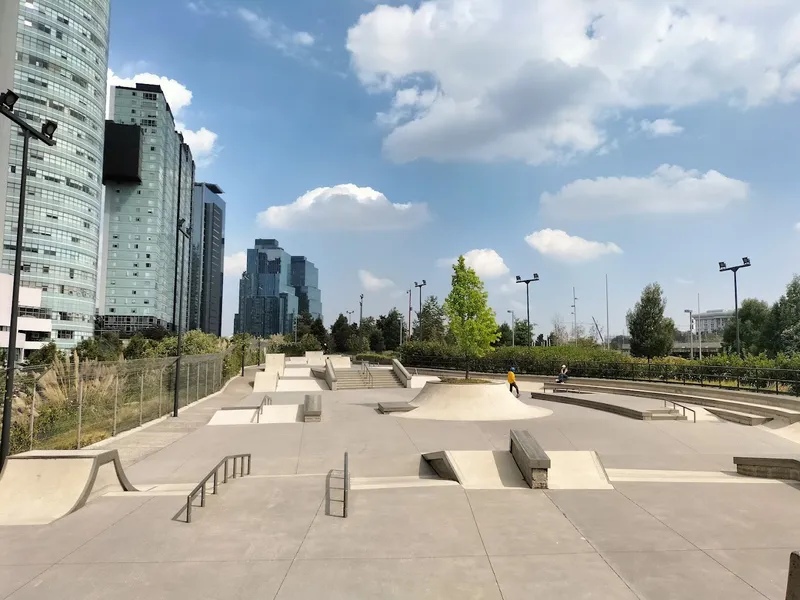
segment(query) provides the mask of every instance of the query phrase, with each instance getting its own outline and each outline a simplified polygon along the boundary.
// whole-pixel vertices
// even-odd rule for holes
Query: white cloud
[[[359,278],[362,286],[365,291],[378,291],[390,289],[395,286],[394,282],[390,279],[377,277],[367,270],[362,269],[358,271]]]
[[[679,277],[676,277],[675,282],[680,285],[693,285],[694,281]]]
[[[800,232],[800,222],[799,222],[795,224],[795,230]]]
[[[376,6],[348,30],[347,45],[356,74],[369,90],[403,91],[424,82],[424,89],[436,90],[435,99],[421,111],[393,112],[397,98],[380,120],[394,126],[384,141],[385,154],[399,162],[425,158],[440,160],[519,160],[534,164],[567,159],[577,154],[596,151],[607,143],[606,122],[624,111],[679,108],[713,102],[733,104],[743,109],[773,102],[794,102],[800,95],[800,7],[796,0],[694,0],[682,3],[658,0],[430,0],[409,6]]]
[[[603,177],[591,180],[587,179],[577,180],[566,185],[554,194],[544,192],[540,198],[543,208],[577,217],[604,216],[627,214],[693,214],[717,211],[746,200],[749,194],[749,186],[746,182],[730,178],[714,170],[704,173],[694,170],[686,170],[678,166],[663,164],[647,177]]]
[[[379,112],[376,118],[377,122],[383,125],[387,125],[393,127],[398,125],[401,121],[408,120],[415,117],[420,116],[433,104],[437,97],[437,90],[433,89],[423,90],[421,91],[416,87],[397,90],[393,99],[391,107],[388,112]]]
[[[310,33],[303,31],[294,31],[270,18],[243,7],[239,7],[235,12],[236,16],[247,25],[256,37],[285,54],[292,56],[296,54],[298,49],[312,47],[316,41]]]
[[[224,274],[239,277],[247,268],[247,255],[245,251],[241,251],[224,257]]]
[[[683,127],[678,125],[671,119],[657,119],[653,121],[642,120],[639,125],[641,130],[649,136],[651,137],[674,136],[684,131]]]
[[[608,254],[621,254],[623,249],[611,242],[605,242],[590,241],[577,236],[572,236],[561,230],[544,229],[528,235],[525,240],[529,245],[543,255],[567,262],[583,262],[593,260]]]
[[[218,153],[216,144],[218,137],[216,133],[202,126],[199,130],[190,130],[179,117],[182,117],[184,110],[191,105],[193,98],[193,93],[183,84],[174,79],[151,73],[141,73],[128,78],[119,77],[110,68],[107,73],[109,92],[107,96],[106,116],[110,119],[111,88],[115,86],[135,87],[136,83],[159,85],[162,90],[176,120],[175,124],[176,130],[182,133],[185,141],[191,148],[193,157],[199,166],[206,166],[211,163]],[[200,3],[195,10],[199,11],[203,10],[204,5]]]
[[[476,274],[480,277],[486,279],[499,277],[508,273],[509,269],[506,265],[502,257],[493,249],[474,249],[464,253],[465,265],[475,270]],[[450,268],[457,262],[458,258],[441,258],[436,261],[437,266],[445,268]]]
[[[263,227],[278,229],[297,229],[378,231],[408,229],[419,226],[428,221],[430,217],[427,204],[404,204],[392,203],[381,193],[369,187],[359,187],[353,184],[343,184],[334,186],[317,188],[308,192],[290,204],[270,207],[257,215],[258,223]]]

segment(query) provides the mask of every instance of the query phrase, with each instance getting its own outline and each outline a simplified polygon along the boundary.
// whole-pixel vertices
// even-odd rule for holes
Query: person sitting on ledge
[[[557,383],[564,383],[567,381],[568,377],[567,375],[568,371],[566,365],[562,365],[561,370],[559,374],[557,379]]]
[[[507,380],[509,385],[510,392],[515,393],[516,397],[519,398],[520,392],[518,386],[516,382],[515,372],[515,368],[512,366],[508,372]]]

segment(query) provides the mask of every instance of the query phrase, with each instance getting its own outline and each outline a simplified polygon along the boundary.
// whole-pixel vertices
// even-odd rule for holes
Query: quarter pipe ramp
[[[91,500],[108,492],[136,491],[125,475],[117,450],[79,450],[75,451],[32,451],[8,457],[0,479],[0,525],[38,525],[50,523],[79,509]]]

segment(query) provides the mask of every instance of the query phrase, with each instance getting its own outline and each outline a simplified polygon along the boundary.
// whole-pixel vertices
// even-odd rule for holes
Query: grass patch
[[[494,382],[484,379],[480,379],[472,378],[468,379],[460,378],[441,378],[441,382],[446,384],[461,385],[484,384],[489,384]]]

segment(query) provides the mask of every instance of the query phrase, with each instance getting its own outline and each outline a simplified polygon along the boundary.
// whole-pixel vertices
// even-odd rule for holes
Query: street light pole
[[[173,417],[178,418],[179,402],[179,395],[181,364],[182,357],[183,319],[183,303],[185,274],[183,268],[184,262],[185,240],[190,237],[190,231],[183,228],[186,219],[179,218],[177,225],[177,234],[181,236],[181,242],[180,265],[176,265],[176,278],[180,268],[180,283],[178,296],[175,300],[179,303],[177,325],[177,355],[175,371],[173,409]]]
[[[689,314],[689,322],[690,344],[690,360],[694,360],[693,345],[693,318],[692,320],[693,311],[690,309],[685,309],[685,313]]]
[[[417,314],[421,314],[422,304],[422,288],[427,285],[426,281],[424,278],[421,283],[414,282],[414,286],[419,289],[419,313]]]
[[[363,324],[363,307],[364,295],[363,292],[360,296],[360,313],[359,324],[359,328],[361,328]]]
[[[6,359],[5,390],[3,406],[2,431],[0,442],[0,469],[1,471],[10,452],[10,433],[16,362],[16,339],[18,331],[19,303],[24,225],[26,190],[28,171],[29,141],[32,136],[50,146],[54,146],[56,142],[52,139],[58,124],[48,120],[43,124],[40,133],[28,123],[13,113],[13,108],[20,96],[9,90],[8,91],[0,95],[0,112],[20,127],[23,133],[23,147],[22,170],[20,178],[20,195],[17,219],[15,257],[10,316],[9,340]]]
[[[538,273],[534,273],[532,277],[528,279],[522,279],[520,276],[516,276],[516,284],[524,283],[526,286],[526,296],[527,318],[527,330],[526,334],[528,347],[530,348],[532,340],[530,320],[530,312],[529,289],[529,284],[532,282],[539,282],[539,277]]]
[[[516,323],[514,310],[508,310],[507,312],[511,314],[512,326],[511,325],[512,337],[512,347],[516,346],[515,345],[515,325]]]
[[[730,267],[727,266],[725,262],[718,262],[720,272],[730,271],[733,273],[734,281],[735,309],[736,335],[736,340],[737,354],[741,357],[740,325],[738,311],[738,288],[737,273],[739,269],[752,266],[749,257],[742,257],[742,264]]]
[[[571,305],[573,318],[573,333],[575,340],[576,347],[578,344],[578,332],[577,325],[578,327],[577,314],[577,306],[576,308],[578,298],[576,296],[575,287],[573,287],[573,304]]]

